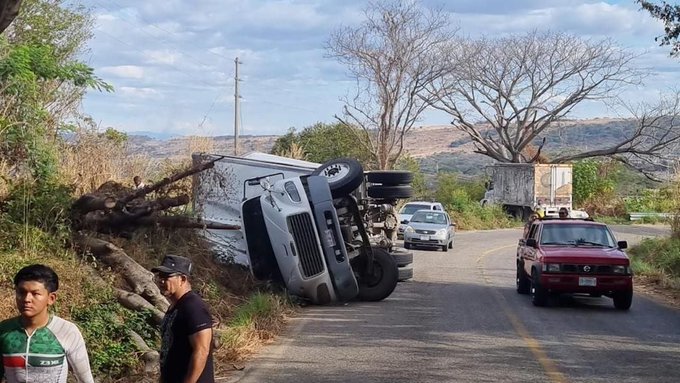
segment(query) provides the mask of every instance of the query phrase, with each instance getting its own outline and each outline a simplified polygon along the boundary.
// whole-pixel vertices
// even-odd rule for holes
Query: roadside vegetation
[[[664,190],[667,195],[666,207],[668,211],[675,214],[668,221],[672,233],[668,238],[646,239],[629,250],[631,257],[634,272],[649,282],[657,284],[662,287],[680,291],[680,170],[675,176],[675,182]]]

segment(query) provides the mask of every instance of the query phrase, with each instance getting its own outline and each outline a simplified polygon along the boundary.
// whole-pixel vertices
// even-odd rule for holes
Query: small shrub
[[[136,355],[136,347],[130,338],[129,331],[135,331],[152,347],[157,347],[158,341],[158,333],[151,324],[151,314],[147,312],[135,312],[124,308],[113,301],[109,301],[72,309],[73,319],[78,322],[86,340],[92,368],[95,373],[104,374],[111,377],[120,377],[127,376],[138,367],[138,359]]]

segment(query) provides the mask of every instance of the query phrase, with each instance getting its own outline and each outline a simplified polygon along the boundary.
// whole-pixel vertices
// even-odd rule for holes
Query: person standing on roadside
[[[171,304],[166,313],[161,326],[160,377],[161,383],[214,383],[214,378],[212,350],[212,318],[206,304],[200,296],[192,290],[189,278],[193,267],[191,260],[187,258],[175,255],[166,255],[163,259],[161,265],[151,269],[155,274],[155,279],[163,295],[167,297]]]
[[[5,320],[0,323],[0,353],[2,357],[1,371],[7,383],[66,383],[69,367],[79,383],[94,383],[84,339],[76,325],[55,315],[50,315],[49,308],[56,302],[56,292],[59,286],[58,277],[54,270],[47,266],[39,264],[34,264],[21,269],[14,277],[15,295],[19,316]]]

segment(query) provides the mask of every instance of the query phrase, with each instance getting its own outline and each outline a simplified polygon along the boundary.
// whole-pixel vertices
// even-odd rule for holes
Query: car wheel
[[[452,238],[449,243],[448,246],[449,249],[452,249],[453,245],[453,238]]]
[[[404,242],[404,248],[407,249],[411,249],[412,247],[410,243],[408,242]]]
[[[541,307],[547,305],[548,294],[546,290],[540,284],[540,279],[538,274],[536,271],[532,271],[531,296],[533,305]]]
[[[326,177],[333,197],[340,197],[349,194],[360,186],[363,181],[363,169],[361,165],[357,160],[350,158],[340,158],[328,161],[324,163],[311,173],[314,175],[318,175]]]
[[[520,294],[529,294],[531,289],[531,283],[528,277],[521,264],[517,262],[517,271],[516,278],[517,292]]]
[[[442,245],[441,247],[443,252],[448,252],[448,245]]]
[[[381,184],[386,185],[398,185],[411,184],[413,180],[413,173],[406,171],[372,171],[366,173],[366,178],[368,182]]]
[[[613,302],[616,309],[621,310],[627,310],[632,306],[633,291],[632,286],[631,288],[626,290],[627,291],[618,292],[613,295]]]

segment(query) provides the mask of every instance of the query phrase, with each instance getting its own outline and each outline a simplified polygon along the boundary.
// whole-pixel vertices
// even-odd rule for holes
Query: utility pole
[[[241,62],[239,60],[237,56],[234,61],[235,63],[235,91],[234,95],[235,99],[234,110],[234,156],[238,156],[238,140],[240,120],[240,105],[239,82],[240,81],[239,76],[238,67]]]

